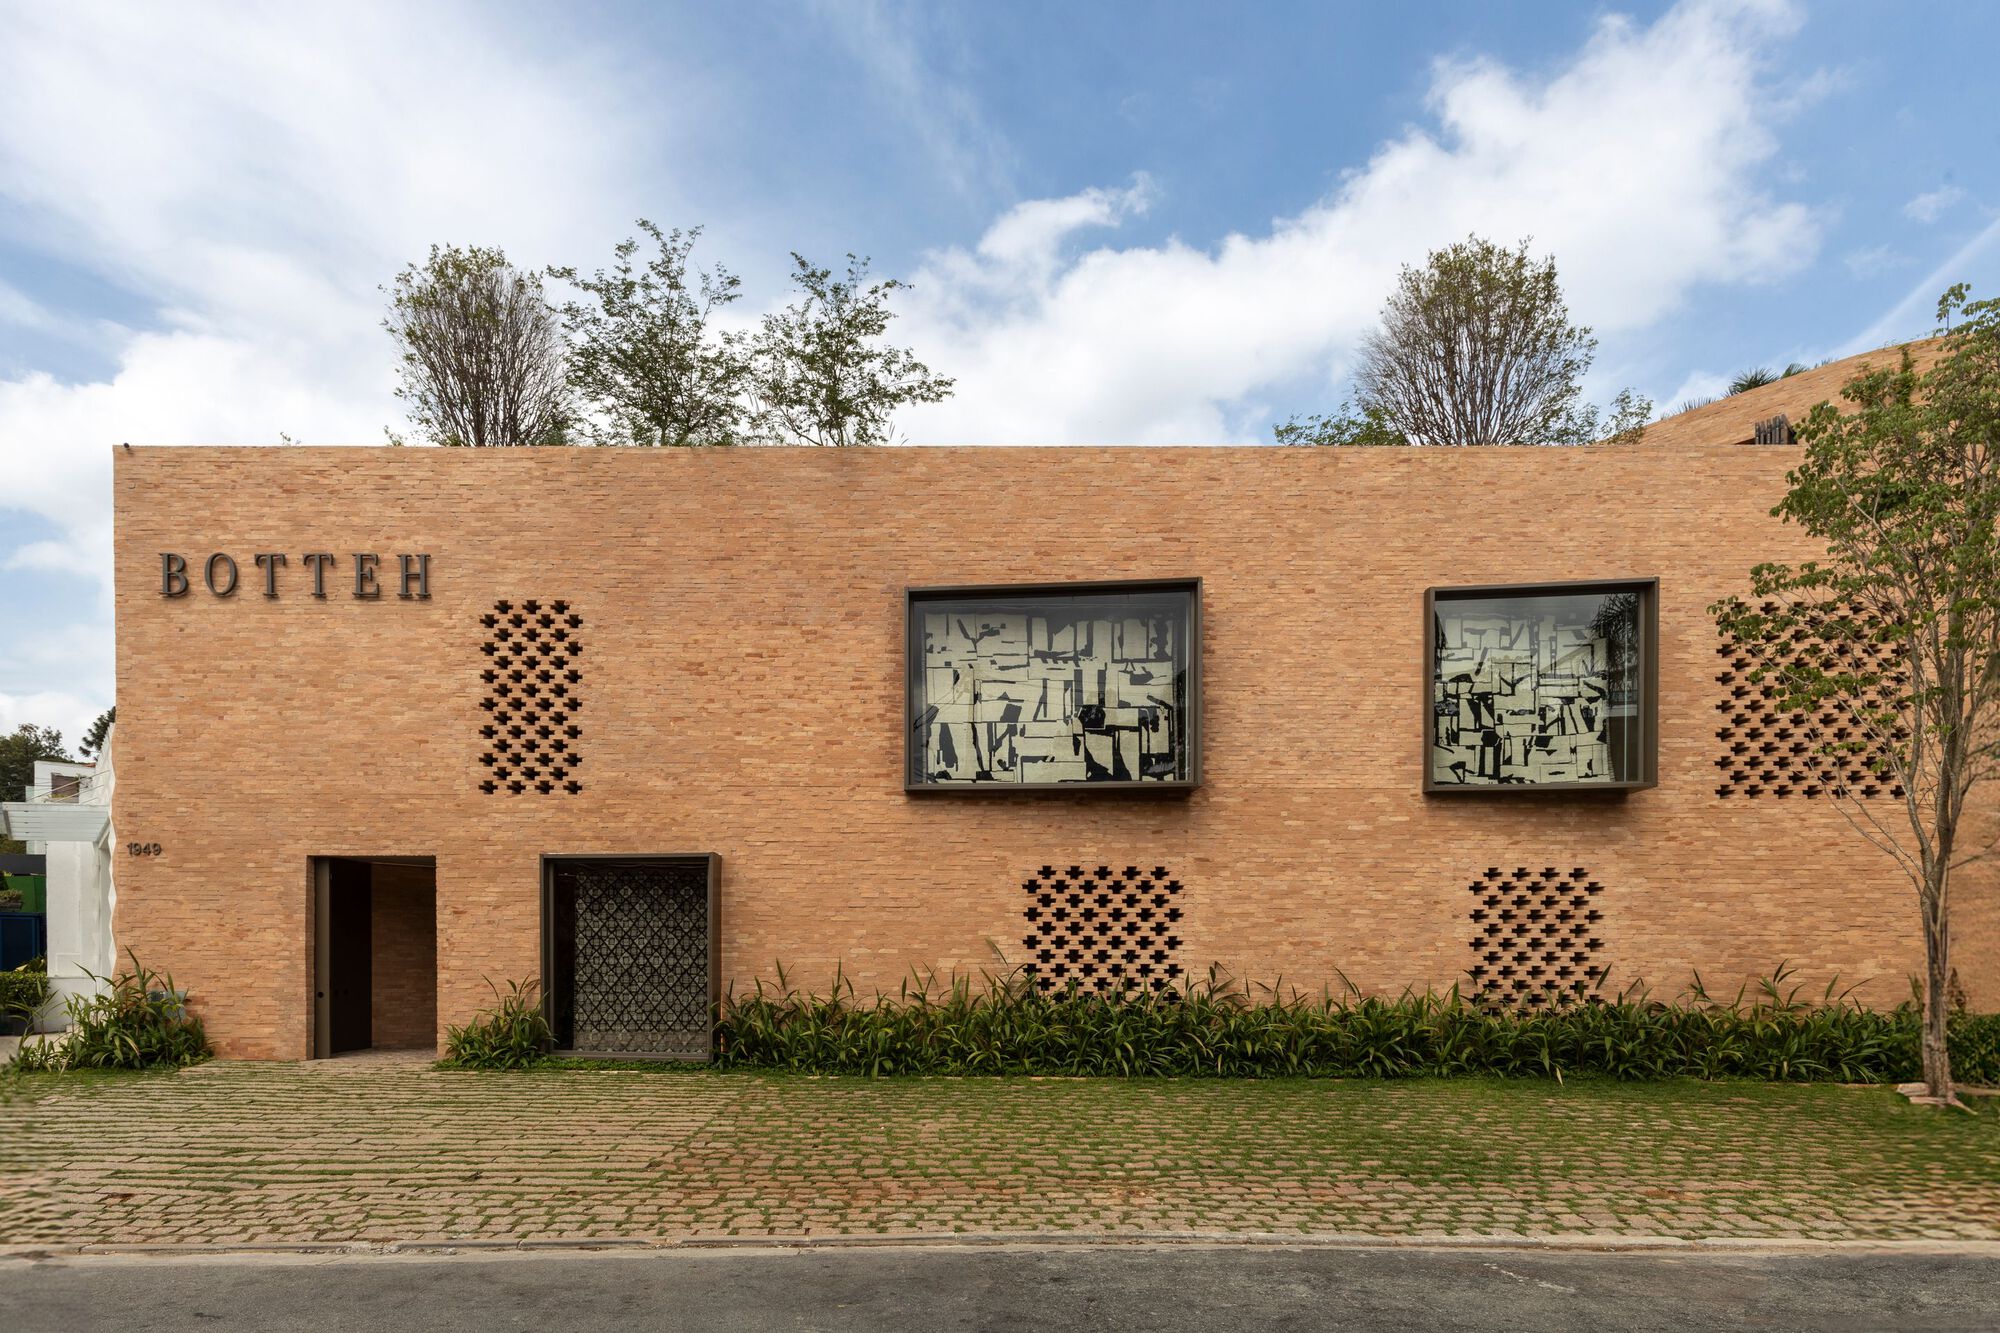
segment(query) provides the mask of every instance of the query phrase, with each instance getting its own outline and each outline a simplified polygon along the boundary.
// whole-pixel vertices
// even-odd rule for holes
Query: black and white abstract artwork
[[[1189,776],[1187,601],[1176,596],[1057,597],[956,600],[913,607],[912,779],[923,784],[1055,784],[1186,780]]]
[[[1436,600],[1434,611],[1432,782],[1441,785],[1523,785],[1630,781],[1636,774],[1638,596],[1631,593]]]

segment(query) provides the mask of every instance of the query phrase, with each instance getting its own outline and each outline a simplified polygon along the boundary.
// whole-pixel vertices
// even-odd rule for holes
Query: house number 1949
[[[162,855],[163,847],[158,843],[127,842],[126,849],[129,856],[139,857],[144,856],[148,857]]]

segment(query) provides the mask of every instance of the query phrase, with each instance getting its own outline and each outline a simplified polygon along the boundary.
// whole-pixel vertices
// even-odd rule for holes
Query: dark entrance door
[[[335,860],[329,865],[328,904],[329,953],[327,975],[323,980],[328,992],[330,1055],[372,1046],[372,910],[371,867],[365,862]]]
[[[557,1048],[579,1054],[708,1060],[718,995],[719,901],[718,858],[712,855],[658,857],[592,857],[549,859],[545,864],[545,977],[550,1017]]]

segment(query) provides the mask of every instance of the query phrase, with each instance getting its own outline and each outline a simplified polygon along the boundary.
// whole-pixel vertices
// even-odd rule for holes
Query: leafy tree
[[[702,229],[662,231],[647,219],[637,223],[656,251],[641,267],[635,263],[640,244],[631,237],[616,247],[614,267],[581,279],[574,267],[550,268],[549,276],[572,283],[591,299],[561,306],[562,321],[571,339],[570,383],[601,419],[595,432],[600,442],[663,446],[728,445],[739,439],[746,415],[743,397],[749,378],[748,352],[740,335],[710,331],[716,313],[739,299],[740,280],[719,264],[709,271],[690,274],[687,261]]]
[[[1295,414],[1272,428],[1276,443],[1287,446],[1337,446],[1341,447],[1400,446],[1410,443],[1380,416],[1351,404],[1337,414]]]
[[[115,705],[98,715],[87,731],[79,746],[82,755],[93,760],[100,757],[112,726],[115,722]]]
[[[1362,343],[1353,419],[1380,423],[1387,433],[1414,445],[1584,444],[1609,435],[1619,443],[1637,439],[1651,415],[1651,403],[1626,389],[1605,414],[1581,400],[1582,379],[1593,361],[1597,344],[1588,328],[1571,325],[1552,258],[1532,259],[1525,240],[1511,251],[1475,236],[1432,253],[1422,268],[1405,266],[1384,308],[1381,327]],[[1389,442],[1372,430],[1363,430],[1364,442]],[[1332,442],[1350,442],[1343,427]]]
[[[1897,807],[1836,791],[1851,824],[1896,863],[1914,887],[1925,952],[1923,1074],[1931,1096],[1953,1101],[1946,1029],[1950,983],[1950,892],[1953,873],[1994,850],[1964,819],[1969,795],[2000,772],[2000,380],[2000,301],[1966,303],[1967,287],[1951,288],[1938,304],[1945,335],[1939,360],[1920,375],[1906,348],[1896,369],[1866,369],[1842,389],[1851,413],[1822,402],[1795,429],[1805,457],[1788,475],[1789,490],[1772,512],[1826,543],[1825,560],[1757,566],[1751,573],[1752,599],[1730,598],[1711,607],[1721,627],[1753,648],[1753,678],[1775,681],[1781,709],[1812,714],[1831,702],[1845,726],[1809,739],[1830,757],[1865,762],[1904,792]]]
[[[23,723],[12,734],[0,735],[0,801],[18,802],[24,799],[33,782],[33,768],[36,760],[71,760],[71,756],[63,746],[59,730]],[[18,839],[0,838],[0,854],[21,854],[26,846]]]
[[[880,343],[893,316],[887,307],[890,294],[908,285],[896,279],[867,282],[868,260],[849,254],[845,280],[793,253],[794,277],[802,299],[766,317],[752,344],[753,425],[764,438],[781,443],[830,446],[881,444],[890,440],[894,413],[907,404],[943,401],[951,393],[954,380],[934,374],[909,351]]]
[[[1642,439],[1653,414],[1653,405],[1650,399],[1629,388],[1618,390],[1603,412],[1591,403],[1580,406],[1573,415],[1567,434],[1550,441],[1556,444],[1587,444],[1600,441],[1611,444],[1632,444]]]
[[[417,433],[439,445],[481,447],[564,444],[571,412],[560,320],[545,299],[539,276],[514,269],[499,248],[433,246],[424,264],[407,266],[386,290],[391,304],[383,323],[400,352],[398,397],[404,400]]]

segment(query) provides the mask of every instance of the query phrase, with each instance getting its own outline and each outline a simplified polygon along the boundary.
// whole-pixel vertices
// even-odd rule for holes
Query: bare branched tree
[[[477,447],[525,446],[565,444],[570,414],[562,334],[557,314],[545,300],[539,276],[514,269],[499,249],[434,245],[425,263],[406,267],[387,290],[391,304],[384,325],[400,349],[398,397],[405,401],[415,433],[439,445]]]
[[[1400,441],[1432,446],[1588,443],[1607,435],[1619,443],[1635,439],[1651,414],[1651,403],[1626,390],[1615,403],[1609,419],[1581,399],[1582,382],[1597,349],[1589,328],[1571,325],[1552,259],[1535,260],[1525,241],[1510,251],[1476,236],[1431,254],[1422,269],[1405,266],[1383,312],[1382,327],[1365,340],[1356,377],[1356,419],[1373,425],[1353,441],[1345,431],[1317,432],[1333,443]]]
[[[753,345],[754,426],[765,439],[782,443],[830,446],[881,444],[891,439],[894,412],[909,403],[938,402],[950,395],[954,380],[934,374],[908,350],[879,344],[892,317],[887,304],[890,293],[908,286],[895,279],[867,283],[867,260],[850,254],[844,281],[794,253],[795,279],[803,299],[766,317]]]
[[[1991,832],[1968,818],[1970,798],[2000,777],[2000,401],[2000,301],[1965,304],[1966,288],[1954,287],[1939,304],[1939,318],[1947,330],[1940,359],[1919,375],[1906,348],[1896,369],[1865,370],[1842,390],[1852,412],[1821,402],[1796,429],[1805,453],[1775,514],[1826,542],[1825,560],[1759,566],[1751,572],[1752,600],[1729,598],[1710,609],[1753,658],[1752,679],[1774,682],[1780,709],[1811,716],[1831,704],[1840,724],[1807,740],[1842,768],[1864,763],[1881,779],[1876,796],[1839,783],[1832,794],[1855,829],[1895,862],[1914,888],[1925,958],[1922,1069],[1931,1097],[1954,1101],[1948,1043],[1951,974],[1950,894],[1954,872],[1993,853]]]
[[[561,316],[571,339],[571,382],[592,409],[591,433],[601,443],[664,446],[729,445],[742,438],[750,364],[742,335],[712,329],[715,314],[739,298],[740,280],[719,264],[712,271],[689,274],[688,259],[702,229],[663,231],[642,218],[637,224],[657,250],[642,266],[634,265],[639,243],[631,238],[616,246],[614,267],[582,279],[573,267],[551,268],[548,275],[572,283],[591,299],[562,305]]]

